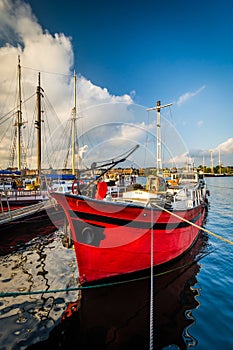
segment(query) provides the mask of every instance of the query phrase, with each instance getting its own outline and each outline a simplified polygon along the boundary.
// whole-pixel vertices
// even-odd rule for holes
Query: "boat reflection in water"
[[[49,233],[57,231],[58,228],[63,226],[65,218],[64,213],[61,207],[52,206],[46,209],[43,207],[43,203],[38,203],[37,205],[41,206],[41,210],[33,211],[30,215],[30,212],[22,218],[9,220],[9,221],[4,223],[0,221],[0,256],[8,254],[15,251],[20,248],[20,246],[24,247],[25,244],[34,238],[48,235]]]
[[[43,343],[49,345],[56,344],[63,348],[76,349],[77,343],[80,347],[102,349],[148,349],[152,340],[154,349],[165,349],[170,345],[169,349],[184,349],[196,345],[197,341],[191,334],[191,325],[196,321],[192,315],[192,310],[196,309],[199,305],[198,299],[199,291],[195,286],[197,282],[197,276],[201,267],[199,260],[207,251],[205,234],[201,236],[191,250],[175,263],[169,265],[159,271],[160,275],[155,276],[152,283],[150,276],[145,276],[140,279],[123,283],[92,287],[82,290],[81,299],[74,303],[70,303],[59,325],[53,329],[48,340]],[[150,321],[151,284],[153,284],[153,326]],[[166,270],[171,272],[163,274]],[[159,272],[154,270],[155,274]],[[39,343],[39,347],[43,344]]]

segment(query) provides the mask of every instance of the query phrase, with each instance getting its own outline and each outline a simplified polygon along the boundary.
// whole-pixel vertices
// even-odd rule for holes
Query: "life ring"
[[[74,189],[76,182],[77,184],[76,194],[80,193],[79,192],[79,184],[78,179],[74,179],[73,183],[72,184],[72,189],[71,190],[74,195],[75,193],[75,187]]]

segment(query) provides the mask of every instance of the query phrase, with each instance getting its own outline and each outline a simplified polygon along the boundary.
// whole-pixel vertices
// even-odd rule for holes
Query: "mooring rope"
[[[57,289],[53,290],[36,291],[24,292],[10,292],[0,293],[0,297],[15,297],[25,295],[32,295],[49,293],[68,292],[96,288],[111,286],[118,284],[128,283],[148,278],[148,276],[140,278],[123,281],[120,281],[113,283],[100,284],[87,286],[82,286],[70,288]],[[197,228],[202,231],[207,233],[229,244],[233,245],[233,242],[228,239],[221,236],[192,222],[162,207],[155,203],[152,204],[157,207],[157,208],[168,213],[181,220]],[[191,265],[190,263],[179,267],[153,275],[153,267],[151,267],[151,312],[151,321],[153,318],[153,277],[158,276],[164,275],[166,274],[185,267]],[[153,349],[153,321],[152,321],[150,327],[151,327],[150,331],[151,335],[150,342],[150,348]],[[152,248],[151,257],[151,266],[153,266],[153,250]],[[153,247],[153,234],[151,234],[151,244]],[[198,260],[194,260],[191,264],[193,263]],[[153,209],[152,212],[153,214]],[[209,254],[209,253],[204,256]]]
[[[161,210],[166,212],[175,217],[197,228],[202,231],[207,233],[229,244],[233,245],[233,241],[232,241],[217,234],[196,224],[176,214],[175,213],[168,210],[163,207],[162,207],[157,204],[153,202],[153,206],[154,206]]]
[[[60,289],[40,290],[36,291],[4,292],[0,292],[0,297],[16,297],[20,296],[45,294],[54,293],[66,293],[74,291],[78,291],[97,288],[108,287],[123,284],[135,282],[142,280],[148,279],[150,277],[151,279],[151,276],[143,276],[137,278],[108,283],[104,283],[100,284],[83,286],[80,285],[76,287],[64,288]],[[214,251],[214,250],[211,251],[204,254],[203,254],[196,259],[183,265],[176,267],[172,269],[161,272],[154,274],[153,273],[153,277],[158,277],[166,275],[182,269],[185,269],[191,266],[199,261]]]
[[[151,267],[150,286],[150,346],[150,350],[153,350],[153,306],[154,308],[153,301],[153,285],[154,281],[153,276],[154,256],[154,238],[153,225],[154,221],[153,214],[153,209],[151,209]]]

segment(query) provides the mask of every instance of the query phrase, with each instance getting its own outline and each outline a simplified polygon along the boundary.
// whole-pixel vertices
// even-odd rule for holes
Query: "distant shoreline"
[[[233,175],[233,174],[207,174],[209,173],[203,175],[206,177],[232,177]]]

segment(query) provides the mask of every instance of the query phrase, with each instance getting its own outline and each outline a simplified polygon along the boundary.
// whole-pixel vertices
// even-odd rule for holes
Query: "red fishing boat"
[[[52,195],[62,207],[66,215],[71,230],[78,266],[81,284],[105,280],[107,278],[125,275],[136,272],[143,271],[154,266],[158,266],[171,261],[180,256],[190,248],[197,238],[207,209],[207,192],[205,180],[201,174],[190,169],[176,176],[176,182],[169,186],[163,177],[158,175],[148,176],[145,186],[135,184],[123,190],[119,188],[118,196],[114,197],[108,194],[107,182],[99,181],[97,185],[90,189],[94,183],[89,183],[89,189],[79,187],[77,193],[63,194],[55,191]],[[109,164],[110,168],[124,160],[124,158]],[[161,106],[158,101],[156,109],[159,114]],[[137,149],[138,146],[128,152],[128,156]],[[160,151],[157,150],[157,159],[160,160]],[[161,164],[158,163],[157,170],[161,169]],[[103,172],[98,178],[102,179]],[[157,127],[160,123],[158,117]]]
[[[198,183],[182,187],[174,196],[172,201],[169,192],[165,193],[161,191],[137,190],[122,193],[122,197],[112,199],[111,201],[102,199],[104,184],[100,182],[98,187],[103,189],[98,191],[95,199],[81,195],[71,194],[53,193],[53,196],[63,208],[70,226],[76,254],[81,283],[96,281],[111,277],[143,270],[171,261],[181,255],[190,248],[197,238],[204,218],[206,209],[205,192],[205,186]],[[149,180],[158,180],[156,177]],[[182,200],[178,198],[184,196]]]

